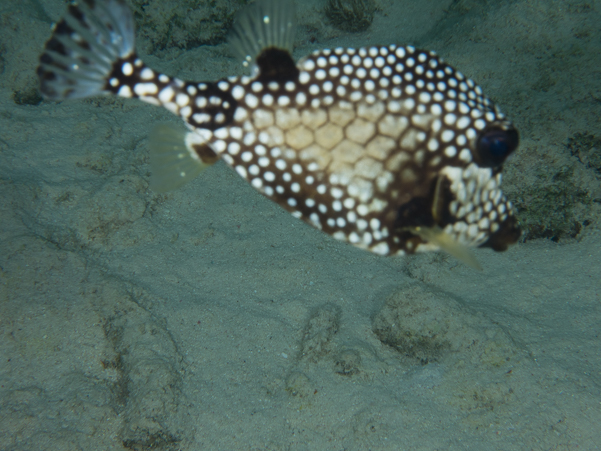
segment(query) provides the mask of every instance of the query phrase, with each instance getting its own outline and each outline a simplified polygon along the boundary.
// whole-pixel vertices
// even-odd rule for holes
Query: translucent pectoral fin
[[[467,265],[477,270],[482,271],[482,268],[476,259],[475,256],[470,248],[456,241],[442,229],[437,226],[427,228],[423,227],[414,227],[410,229],[411,232],[419,236],[423,239],[439,247],[443,250]]]
[[[209,158],[201,159],[196,151],[197,144],[193,147],[187,144],[187,137],[190,132],[183,131],[168,124],[163,124],[158,126],[151,132],[149,140],[151,173],[150,188],[156,192],[164,192],[179,188],[190,181],[205,169],[213,164],[217,158]],[[207,152],[213,154],[207,146]]]

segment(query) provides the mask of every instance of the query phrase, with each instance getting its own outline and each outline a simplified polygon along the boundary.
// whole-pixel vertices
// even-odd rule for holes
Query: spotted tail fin
[[[67,14],[55,25],[52,36],[46,44],[37,71],[40,81],[40,89],[43,96],[48,99],[59,100],[70,98],[82,98],[110,92],[110,79],[116,62],[131,58],[134,52],[134,27],[132,13],[123,0],[84,0],[70,4]]]

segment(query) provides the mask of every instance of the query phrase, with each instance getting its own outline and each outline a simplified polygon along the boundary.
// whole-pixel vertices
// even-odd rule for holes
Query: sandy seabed
[[[6,1],[0,7],[0,430],[0,450],[12,450],[489,450],[592,450],[601,448],[601,242],[599,204],[593,202],[584,217],[587,225],[576,239],[526,241],[504,253],[476,250],[484,272],[477,272],[440,253],[404,258],[380,258],[338,242],[294,218],[256,192],[221,162],[178,191],[159,196],[148,189],[147,134],[154,124],[174,120],[167,112],[138,102],[107,98],[33,105],[14,101],[32,92],[37,57],[49,33],[49,19],[57,20],[64,6],[60,0],[45,3]],[[479,83],[515,122],[522,134],[522,148],[506,167],[505,189],[510,197],[546,163],[533,157],[543,153],[556,164],[576,164],[564,144],[575,132],[599,133],[601,112],[599,30],[601,2],[538,1],[480,2],[478,7],[446,15],[452,1],[382,2],[371,29],[359,34],[332,33],[326,42],[306,43],[294,54],[299,57],[311,48],[388,43],[415,43],[435,50]],[[196,49],[163,59],[146,57],[150,65],[183,78],[212,79],[240,72],[224,45]],[[578,180],[599,198],[599,174],[581,167]],[[314,1],[299,9],[301,20],[309,21],[321,3]]]

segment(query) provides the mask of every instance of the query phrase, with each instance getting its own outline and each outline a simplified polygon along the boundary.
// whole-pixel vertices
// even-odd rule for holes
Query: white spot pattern
[[[461,243],[475,246],[484,243],[513,212],[499,188],[501,176],[490,169],[477,166],[476,146],[479,134],[491,127],[506,128],[511,125],[476,84],[446,64],[432,52],[391,45],[387,47],[321,50],[300,61],[298,77],[282,81],[263,80],[260,73],[250,77],[233,77],[213,83],[190,84],[156,73],[141,64],[126,62],[120,67],[125,77],[138,76],[139,82],[123,85],[118,77],[111,80],[112,89],[125,97],[137,96],[148,102],[162,105],[187,120],[192,127],[207,130],[206,142],[251,185],[309,223],[337,238],[380,254],[411,252],[433,249],[433,245],[407,234],[399,236],[397,218],[399,208],[418,197],[427,197],[436,177],[444,177],[453,196],[447,208],[455,220],[445,226],[445,232]]]

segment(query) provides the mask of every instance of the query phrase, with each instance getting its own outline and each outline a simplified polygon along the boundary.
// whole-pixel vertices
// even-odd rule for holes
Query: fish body
[[[231,42],[245,65],[253,67],[252,75],[234,76],[215,81],[187,82],[155,72],[135,55],[133,22],[129,8],[120,0],[87,0],[71,6],[47,43],[38,70],[43,95],[54,100],[107,93],[140,100],[164,107],[182,118],[189,130],[185,135],[164,127],[152,135],[151,150],[156,189],[173,188],[183,183],[220,158],[254,187],[295,216],[338,239],[381,255],[401,254],[444,249],[465,260],[455,248],[487,246],[499,251],[516,242],[521,233],[511,205],[500,189],[502,164],[518,145],[517,130],[474,82],[444,62],[434,52],[396,45],[317,50],[295,63],[291,55],[294,27],[293,8],[276,1],[263,1],[247,9],[238,20]]]

